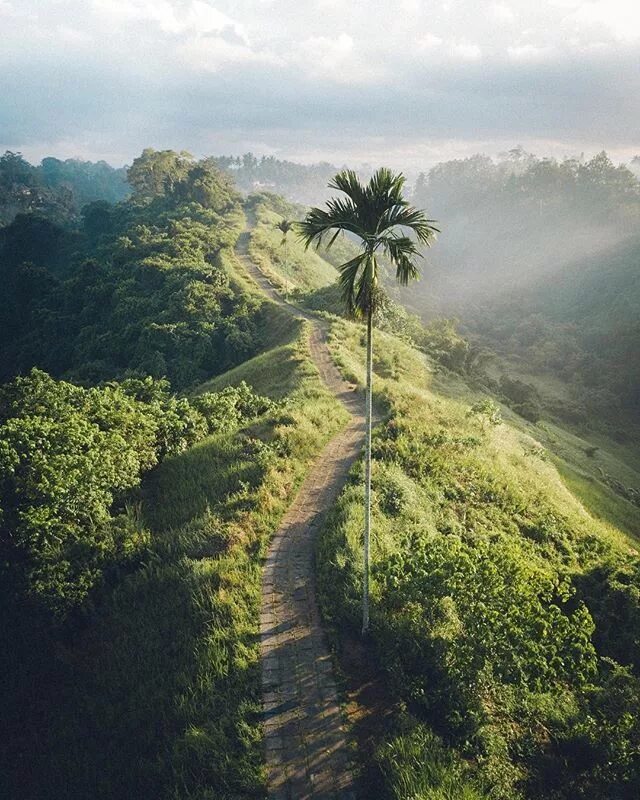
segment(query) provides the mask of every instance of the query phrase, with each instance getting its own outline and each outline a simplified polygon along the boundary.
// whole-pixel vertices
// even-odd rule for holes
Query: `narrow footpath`
[[[353,800],[355,796],[348,748],[344,733],[344,720],[338,701],[332,661],[322,628],[315,594],[313,557],[314,539],[364,444],[365,425],[363,400],[341,376],[331,359],[326,342],[326,328],[317,318],[286,303],[248,256],[249,232],[240,237],[236,252],[244,268],[269,298],[293,315],[313,323],[310,344],[312,356],[325,383],[352,415],[350,423],[326,445],[313,464],[303,484],[270,544],[263,573],[260,624],[264,729],[270,796],[276,800]]]

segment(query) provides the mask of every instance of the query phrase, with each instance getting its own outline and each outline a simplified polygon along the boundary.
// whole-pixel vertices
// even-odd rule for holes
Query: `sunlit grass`
[[[398,734],[379,748],[377,756],[382,771],[386,778],[394,800],[488,800],[489,795],[483,793],[470,783],[468,767],[448,749],[444,747],[440,740],[424,726],[416,726],[408,731]]]
[[[375,574],[397,552],[411,562],[411,552],[403,552],[412,536],[423,538],[449,536],[454,540],[504,542],[513,557],[542,575],[574,574],[576,582],[606,560],[634,552],[639,513],[601,483],[587,479],[583,471],[594,459],[585,452],[590,443],[559,428],[529,423],[502,405],[502,422],[495,425],[470,411],[473,404],[482,397],[460,378],[430,363],[423,354],[391,336],[375,331],[374,390],[379,403],[388,409],[390,420],[374,434],[373,451],[372,615],[374,632],[386,629],[381,592]],[[320,595],[326,619],[357,629],[360,611],[363,510],[362,465],[358,465],[321,537],[317,556]],[[425,726],[415,736],[402,731],[379,751],[381,767],[392,797],[431,800],[485,797],[469,780],[478,770],[463,768],[457,754],[437,740]],[[364,327],[338,318],[333,321],[329,343],[335,361],[349,381],[364,383]],[[500,782],[505,798],[522,775],[518,764],[510,763],[501,744],[505,729],[518,723],[489,716],[482,731],[497,749],[480,770],[495,788]],[[401,449],[422,443],[415,474],[406,473],[401,466],[407,451],[396,451],[396,436],[401,436]],[[403,700],[413,695],[390,664],[390,684]],[[605,450],[595,457],[611,469],[618,455]],[[427,626],[416,603],[416,632]],[[422,645],[416,640],[416,654],[406,656],[416,659]],[[430,706],[428,686],[424,705]],[[384,657],[384,644],[376,641]],[[425,576],[425,593],[430,580]]]
[[[165,461],[145,478],[142,493],[142,518],[151,531],[151,545],[138,569],[118,579],[97,608],[89,626],[69,642],[48,690],[42,689],[40,746],[33,756],[29,774],[52,797],[162,797],[225,800],[265,796],[259,708],[260,694],[258,631],[261,559],[268,541],[318,450],[346,421],[347,413],[321,382],[308,350],[308,326],[284,321],[269,302],[264,322],[272,322],[268,341],[272,348],[216,381],[216,387],[248,380],[261,392],[287,401],[239,430],[210,437],[189,450]]]
[[[307,292],[333,284],[337,277],[337,270],[313,250],[306,250],[293,231],[287,235],[287,248],[282,243],[282,234],[276,227],[283,217],[264,204],[256,209],[256,225],[252,232],[249,253],[253,260],[274,284],[286,292],[300,290]]]

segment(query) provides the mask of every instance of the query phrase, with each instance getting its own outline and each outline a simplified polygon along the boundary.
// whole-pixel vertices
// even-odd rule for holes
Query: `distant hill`
[[[519,359],[520,370],[557,376],[568,385],[583,414],[616,419],[620,413],[640,419],[637,387],[640,383],[640,328],[638,324],[640,241],[635,233],[640,219],[640,183],[634,173],[623,165],[615,166],[604,152],[589,161],[540,159],[516,148],[498,162],[482,156],[440,164],[418,180],[414,200],[443,224],[437,247],[427,254],[426,278],[404,300],[427,319],[436,314],[459,318],[465,332],[505,356]]]
[[[441,163],[418,178],[413,201],[441,223],[442,230],[435,250],[429,253],[427,293],[438,296],[442,309],[459,311],[514,289],[532,285],[542,278],[558,273],[593,253],[607,251],[630,236],[640,219],[640,181],[624,164],[616,166],[603,151],[589,161],[541,159],[516,148],[498,162],[482,155]]]
[[[575,260],[560,272],[542,277],[532,285],[500,295],[479,305],[465,317],[467,329],[506,356],[515,355],[532,371],[553,373],[571,385],[575,396],[589,413],[611,419],[624,428],[620,416],[636,426],[640,421],[640,319],[638,312],[640,301],[640,238],[634,237],[603,252]]]
[[[0,159],[0,226],[10,224],[18,213],[39,212],[58,223],[78,215],[84,205],[95,201],[118,202],[126,198],[131,192],[126,177],[126,167],[115,168],[103,161],[95,163],[76,159],[61,160],[51,157],[44,158],[39,166],[30,165],[19,153],[7,151]]]

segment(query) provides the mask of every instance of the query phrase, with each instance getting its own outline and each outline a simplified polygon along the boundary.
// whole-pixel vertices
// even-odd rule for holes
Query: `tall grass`
[[[391,790],[394,800],[489,800],[490,795],[483,793],[470,782],[469,767],[449,749],[424,725],[415,725],[409,730],[398,734],[380,746],[377,752],[377,760]]]
[[[259,391],[287,399],[276,410],[236,431],[212,436],[187,452],[169,459],[146,477],[141,495],[141,523],[151,529],[151,545],[141,564],[127,576],[114,576],[109,587],[67,642],[27,639],[23,651],[42,648],[19,682],[4,719],[15,738],[2,742],[4,769],[0,782],[3,797],[27,800],[45,798],[149,798],[237,800],[265,795],[259,714],[258,618],[262,553],[317,451],[346,421],[346,412],[322,384],[308,352],[308,328],[297,324],[286,326],[271,304],[266,304],[272,312],[271,349],[217,382],[222,385],[253,377]]]
[[[397,798],[504,798],[631,797],[640,777],[623,755],[637,748],[636,733],[622,720],[635,710],[617,695],[624,680],[632,687],[640,685],[631,675],[618,679],[608,630],[613,623],[628,625],[614,655],[629,665],[635,648],[637,595],[627,583],[637,561],[638,544],[624,500],[608,494],[606,503],[590,504],[568,476],[586,456],[579,443],[563,450],[569,462],[552,452],[544,429],[524,422],[502,407],[503,422],[496,424],[472,410],[481,397],[457,377],[436,369],[424,356],[390,335],[375,331],[375,390],[389,417],[374,434],[373,451],[372,639],[388,675],[390,689],[423,721],[413,732],[399,731],[378,751],[388,793]],[[360,609],[362,512],[361,465],[357,465],[320,539],[317,559],[320,596],[325,618],[357,631]],[[329,339],[334,359],[349,380],[363,383],[364,341],[362,326],[336,319]],[[626,565],[608,587],[606,576],[619,564]],[[574,668],[561,672],[580,651]],[[581,750],[589,736],[588,761]],[[432,729],[444,737],[451,747],[436,739]]]

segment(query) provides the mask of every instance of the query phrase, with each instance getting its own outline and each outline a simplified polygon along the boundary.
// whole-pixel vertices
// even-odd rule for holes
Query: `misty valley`
[[[148,147],[127,166],[49,156],[34,164],[13,150],[0,157],[0,581],[1,606],[0,795],[8,800],[124,799],[373,798],[403,800],[638,800],[640,778],[640,155],[622,163],[606,154],[556,159],[515,147],[495,157],[477,154],[399,171],[279,159],[274,155],[206,156]]]

